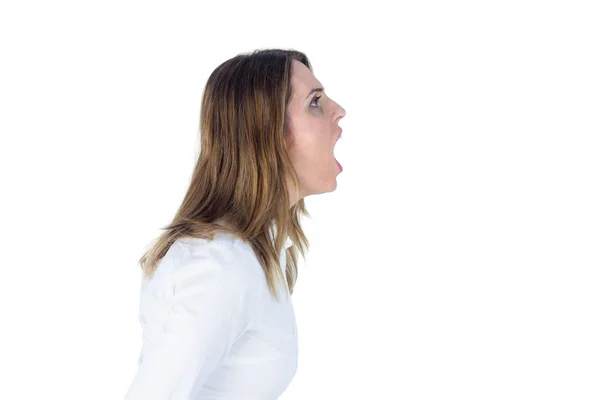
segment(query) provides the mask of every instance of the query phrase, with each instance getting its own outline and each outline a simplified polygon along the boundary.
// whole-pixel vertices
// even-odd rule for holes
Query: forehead
[[[306,97],[310,90],[317,87],[322,87],[321,83],[316,79],[311,71],[304,64],[297,60],[293,60],[292,65],[291,82],[294,95]]]

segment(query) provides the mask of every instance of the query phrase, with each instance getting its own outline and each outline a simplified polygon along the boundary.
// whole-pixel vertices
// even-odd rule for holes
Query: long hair
[[[304,257],[310,245],[300,223],[301,216],[310,216],[303,198],[290,207],[289,189],[299,195],[299,180],[287,152],[287,146],[293,146],[286,109],[292,94],[290,79],[293,59],[300,61],[312,71],[311,65],[305,53],[293,50],[266,49],[238,55],[220,64],[210,75],[204,88],[200,117],[200,151],[187,192],[174,218],[139,261],[145,278],[151,278],[160,260],[177,239],[188,237],[212,240],[217,231],[228,232],[250,244],[264,272],[268,286],[275,299],[279,301],[277,282],[284,283],[279,258],[287,237],[293,244],[286,250],[286,266],[287,288],[292,295],[297,278],[298,252]],[[214,221],[226,221],[226,226]]]

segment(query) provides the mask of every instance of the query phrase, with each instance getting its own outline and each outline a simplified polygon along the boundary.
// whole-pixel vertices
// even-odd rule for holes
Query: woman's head
[[[229,230],[249,243],[253,248],[264,270],[270,288],[276,298],[275,286],[277,277],[282,277],[278,264],[286,236],[292,240],[293,246],[287,249],[287,284],[291,293],[297,277],[297,251],[304,255],[309,245],[300,225],[300,215],[309,216],[302,197],[334,190],[336,186],[335,180],[339,171],[333,155],[333,147],[341,131],[337,124],[346,112],[320,90],[321,84],[312,74],[312,67],[305,54],[292,50],[269,49],[240,54],[220,64],[209,77],[204,89],[200,117],[200,151],[188,190],[176,215],[151,250],[146,253],[140,261],[147,277],[151,276],[159,260],[178,237],[210,237],[218,230]],[[270,239],[275,228],[276,232],[275,240]],[[227,229],[215,221],[224,222]]]
[[[306,55],[296,50],[258,50],[249,54],[241,54],[221,64],[209,77],[203,96],[201,122],[202,146],[205,158],[220,153],[222,157],[232,156],[230,168],[241,164],[259,166],[261,162],[269,164],[268,168],[277,168],[286,175],[290,207],[306,196],[332,191],[336,188],[336,176],[341,172],[333,155],[333,147],[341,132],[338,123],[346,111],[326,95],[322,85],[313,75],[311,65]]]

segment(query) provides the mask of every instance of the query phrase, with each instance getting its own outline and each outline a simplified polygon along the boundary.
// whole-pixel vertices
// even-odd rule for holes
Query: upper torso
[[[260,400],[277,399],[289,384],[296,372],[298,359],[298,341],[295,314],[288,290],[281,285],[279,304],[272,296],[268,289],[262,268],[249,245],[231,234],[219,232],[212,241],[187,238],[177,240],[161,260],[153,278],[143,280],[140,295],[139,316],[143,331],[143,345],[138,362],[138,367],[143,365],[145,355],[149,352],[160,352],[152,346],[159,346],[163,343],[179,343],[171,337],[169,342],[162,336],[168,334],[164,328],[174,302],[174,275],[179,265],[186,265],[198,254],[218,258],[223,268],[232,268],[252,282],[252,306],[243,312],[252,314],[247,325],[239,337],[231,338],[228,350],[208,376],[202,377],[202,362],[188,362],[189,368],[181,369],[179,376],[168,376],[170,387],[164,393],[169,393],[169,400],[188,400]],[[156,367],[155,376],[149,367],[135,377],[126,400],[142,398],[144,383],[168,374],[157,370],[162,367]],[[184,355],[187,344],[192,349],[196,336],[187,334],[179,345]],[[291,244],[288,240],[280,256],[280,264],[285,277],[285,248]],[[211,326],[194,326],[198,331],[197,338],[204,337],[202,330],[210,330]],[[194,267],[203,267],[199,261]],[[153,396],[149,392],[144,396]]]

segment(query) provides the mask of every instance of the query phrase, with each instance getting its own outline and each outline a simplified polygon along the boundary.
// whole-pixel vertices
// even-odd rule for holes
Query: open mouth
[[[343,169],[342,166],[337,159],[335,155],[336,154],[332,154],[335,161],[340,171],[344,170]],[[335,149],[334,150],[335,152]]]
[[[335,155],[335,146],[334,144],[334,148],[332,152],[332,155],[340,171],[344,170],[343,169],[342,165],[340,164]],[[337,141],[336,142],[337,144]]]

